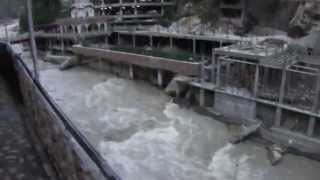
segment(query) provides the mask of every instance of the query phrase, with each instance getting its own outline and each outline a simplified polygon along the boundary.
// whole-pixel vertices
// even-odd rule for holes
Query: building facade
[[[71,9],[71,18],[82,18],[93,17],[95,15],[93,5],[89,0],[74,0]]]

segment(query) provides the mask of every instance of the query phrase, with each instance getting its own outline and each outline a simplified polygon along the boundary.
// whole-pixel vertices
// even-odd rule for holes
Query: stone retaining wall
[[[89,157],[89,156],[77,142],[70,132],[69,132],[59,116],[45,97],[41,90],[36,85],[21,62],[15,60],[15,65],[17,72],[23,99],[30,122],[28,122],[33,132],[39,140],[43,149],[48,156],[50,162],[57,172],[59,177],[64,180],[91,180],[100,179],[98,180],[109,179],[104,177],[93,161]],[[117,178],[109,178],[113,180]]]

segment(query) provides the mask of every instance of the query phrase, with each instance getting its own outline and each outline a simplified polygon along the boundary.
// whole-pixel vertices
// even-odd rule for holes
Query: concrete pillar
[[[119,1],[120,5],[120,15],[122,19],[123,13],[123,8],[122,10],[123,6],[122,7],[123,0],[121,0]]]
[[[216,60],[217,62],[216,66],[217,64],[217,68],[216,81],[216,86],[219,87],[220,87],[220,80],[221,66],[221,61],[218,57]]]
[[[63,27],[61,24],[59,27],[60,34],[62,34],[64,33],[63,30],[64,32]]]
[[[96,24],[98,28],[97,30],[102,32],[103,30],[101,24],[102,23],[98,23]]]
[[[205,50],[204,43],[200,43],[202,42],[200,40],[199,43],[200,47],[199,45],[200,49],[200,53],[202,57],[203,56],[205,55]]]
[[[8,27],[7,26],[9,25],[5,24],[5,34],[6,42],[8,43],[10,41],[9,38]]]
[[[196,39],[192,39],[192,45],[193,43],[192,47],[193,55],[196,56],[196,48],[197,50],[196,43]]]
[[[85,24],[85,29],[86,27],[85,31],[86,33],[89,32],[89,24]]]
[[[136,0],[135,1],[135,6],[134,11],[134,15],[138,15],[138,10],[136,6],[136,2],[137,4]]]
[[[247,73],[247,68],[245,63],[240,63],[240,79],[244,79]]]
[[[149,42],[150,40],[149,44],[150,42],[150,47],[153,47],[153,36],[149,36]]]
[[[108,23],[104,23],[104,27],[105,27],[104,31],[107,32],[108,30]]]
[[[118,45],[121,45],[121,36],[119,32],[117,35],[117,37],[118,43],[117,41]]]
[[[49,39],[49,50],[52,51],[53,47],[52,41],[53,40]]]
[[[230,70],[231,62],[227,62],[226,67],[226,76],[225,74],[226,80],[226,85],[228,85],[230,81]]]
[[[282,70],[282,77],[280,91],[279,96],[280,94],[279,99],[278,105],[279,103],[279,105],[283,104],[285,92],[286,86],[285,87],[286,83],[286,63],[284,63]],[[282,113],[282,108],[278,106],[276,112],[275,121],[275,125],[276,127],[280,127],[281,123]]]
[[[254,91],[254,96],[256,99],[258,94],[259,80],[260,69],[259,65],[256,65],[255,75],[254,88],[253,93]]]
[[[316,89],[316,94],[314,100],[313,106],[312,108],[312,112],[317,113],[317,109],[319,105],[320,89],[320,74],[319,72],[317,76]],[[316,118],[314,117],[310,117],[308,126],[307,135],[309,136],[313,136],[315,128],[316,122]]]
[[[134,78],[134,68],[132,64],[130,64],[129,67],[129,77],[132,81]]]
[[[203,60],[201,63],[201,73],[200,71],[201,74],[200,75],[201,83],[204,83],[205,81],[205,66],[206,68],[205,63]]]
[[[315,128],[316,122],[316,118],[314,117],[310,117],[308,126],[307,135],[309,136],[313,136]]]
[[[61,54],[64,54],[65,52],[65,46],[64,41],[65,40],[61,39]]]
[[[200,95],[199,104],[201,107],[205,107],[205,89],[201,88],[200,91]]]
[[[215,70],[216,66],[216,56],[213,52],[212,54],[212,58],[211,71],[211,79],[212,83],[215,83],[216,81],[215,82],[216,78]]]
[[[265,67],[264,66],[264,70],[263,81],[266,86],[268,84],[269,76],[269,68]]]
[[[81,34],[82,32],[82,26],[81,25],[77,25],[78,33]]]
[[[133,34],[132,37],[133,44],[133,48],[136,48],[136,35]]]
[[[107,35],[105,38],[105,43],[108,47],[109,43],[109,40]]]
[[[162,70],[157,70],[157,82],[159,87],[163,87],[163,74]]]
[[[173,48],[173,38],[171,37],[169,37],[170,44],[170,48]]]

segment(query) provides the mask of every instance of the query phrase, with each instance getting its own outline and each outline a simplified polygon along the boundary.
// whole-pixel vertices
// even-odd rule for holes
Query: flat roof
[[[280,50],[279,47],[268,45],[264,45],[248,43],[239,43],[232,45],[219,48],[213,50],[215,54],[238,57],[251,59],[258,60],[265,57],[271,56],[280,52],[281,52],[281,48]]]
[[[234,43],[244,40],[239,37],[235,36],[221,35],[222,34],[212,35],[200,35],[186,34],[182,34],[170,32],[162,32],[144,31],[114,31],[121,34],[135,35],[144,36],[166,37],[169,37],[181,39],[193,39],[207,41],[214,41],[218,42],[220,41],[224,43]]]

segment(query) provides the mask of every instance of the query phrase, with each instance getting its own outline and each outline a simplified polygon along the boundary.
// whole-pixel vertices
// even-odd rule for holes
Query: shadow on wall
[[[10,89],[10,91],[17,102],[22,102],[22,96],[20,92],[19,80],[18,79],[16,71],[14,67],[14,61],[13,61],[11,56],[10,55],[9,50],[7,45],[3,43],[0,43],[0,76],[1,76],[5,79],[8,84],[8,86]]]

